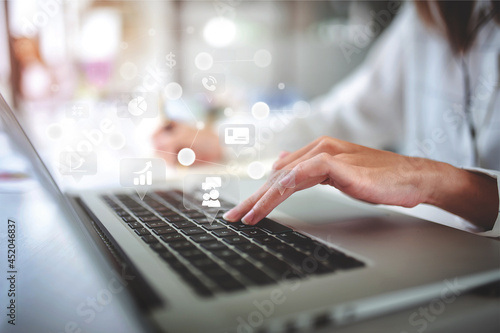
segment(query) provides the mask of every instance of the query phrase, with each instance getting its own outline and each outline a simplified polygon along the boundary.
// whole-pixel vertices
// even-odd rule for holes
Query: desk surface
[[[87,248],[63,218],[58,208],[49,201],[45,193],[35,184],[31,184],[30,189],[23,192],[9,192],[0,194],[1,208],[0,212],[1,228],[0,245],[2,280],[0,294],[0,301],[2,312],[0,327],[0,332],[79,332],[78,327],[83,332],[141,332],[139,320],[130,314],[135,313],[129,295],[125,292],[110,293],[109,284],[115,282],[113,270],[98,270],[92,258],[85,253]],[[7,255],[7,219],[13,219],[16,225],[15,250],[16,257],[15,262],[15,287],[16,315],[15,326],[8,324],[9,317],[6,317],[7,307],[11,298],[7,294],[8,284],[4,283],[8,268]],[[113,284],[114,290],[119,290],[121,286]]]

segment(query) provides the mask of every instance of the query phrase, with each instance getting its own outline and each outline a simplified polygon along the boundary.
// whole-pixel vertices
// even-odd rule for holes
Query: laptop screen
[[[28,159],[31,164],[33,172],[44,188],[52,194],[56,199],[64,201],[64,197],[51,173],[34,146],[32,141],[28,136],[26,129],[21,124],[22,121],[9,106],[2,95],[0,93],[0,115],[6,131],[10,134],[10,138],[20,152]]]

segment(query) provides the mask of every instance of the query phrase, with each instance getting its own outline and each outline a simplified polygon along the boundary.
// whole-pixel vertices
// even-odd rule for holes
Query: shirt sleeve
[[[334,87],[329,93],[316,99],[311,102],[311,113],[308,117],[291,122],[284,132],[283,148],[289,150],[295,150],[307,143],[323,135],[334,137],[355,143],[375,148],[396,148],[403,142],[404,132],[404,89],[403,85],[404,67],[404,61],[408,58],[404,54],[409,32],[416,23],[417,19],[413,4],[404,7],[389,27],[375,43],[362,65],[349,76]],[[339,66],[344,59],[337,59]]]
[[[480,168],[466,168],[466,170],[468,170],[483,173],[492,177],[496,179],[499,198],[499,207],[497,207],[497,211],[498,211],[497,215],[496,220],[492,229],[487,231],[483,231],[475,232],[477,234],[482,236],[495,237],[495,238],[500,237],[500,171],[486,169]]]

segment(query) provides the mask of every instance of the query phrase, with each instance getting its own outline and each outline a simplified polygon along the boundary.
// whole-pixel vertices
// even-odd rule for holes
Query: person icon
[[[219,193],[217,190],[213,189],[208,193],[204,193],[203,195],[203,199],[202,206],[206,206],[211,208],[215,208],[215,207],[219,208],[221,205],[219,199],[218,201]]]

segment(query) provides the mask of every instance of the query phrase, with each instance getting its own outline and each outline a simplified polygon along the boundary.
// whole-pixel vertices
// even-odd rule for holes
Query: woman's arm
[[[445,210],[461,217],[486,230],[491,230],[493,227],[498,214],[499,198],[497,183],[496,179],[485,174],[457,168],[448,164],[431,161],[437,167],[434,175],[435,183],[435,187],[430,180],[425,186],[432,189],[425,202]]]
[[[457,168],[448,164],[427,159],[404,156],[394,153],[370,148],[328,137],[322,137],[303,148],[279,159],[273,167],[273,173],[267,183],[260,188],[256,193],[225,214],[224,218],[230,221],[240,220],[251,225],[257,223],[294,192],[319,184],[325,184],[333,186],[350,196],[369,203],[413,207],[421,203],[427,203],[451,212],[485,229],[491,229],[498,214],[499,199],[496,180],[486,175]]]

